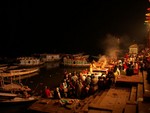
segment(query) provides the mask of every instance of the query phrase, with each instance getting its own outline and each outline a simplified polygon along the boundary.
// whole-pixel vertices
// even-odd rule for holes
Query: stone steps
[[[148,83],[147,78],[147,73],[145,71],[143,76],[144,86],[144,93],[143,97],[144,101],[149,101],[150,103],[150,83]]]

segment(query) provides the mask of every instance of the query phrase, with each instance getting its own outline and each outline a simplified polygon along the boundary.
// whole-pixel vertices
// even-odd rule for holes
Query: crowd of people
[[[105,76],[103,73],[101,76],[98,76],[94,74],[90,73],[90,69],[86,69],[80,72],[76,72],[76,70],[73,72],[69,72],[65,71],[63,80],[58,87],[57,87],[53,90],[49,90],[51,89],[46,86],[45,89],[45,95],[43,95],[47,98],[55,98],[59,99],[64,98],[76,98],[81,99],[93,94],[97,91],[99,91],[107,89],[115,85],[117,78],[120,77],[121,74],[123,74],[126,76],[130,76],[135,75],[135,76],[139,74],[139,72],[143,74],[143,71],[146,71],[148,76],[147,77],[148,81],[150,78],[150,61],[146,55],[143,55],[141,58],[141,54],[136,55],[130,54],[126,54],[124,58],[125,59],[114,61],[113,66],[113,68],[109,69]]]
[[[81,72],[77,72],[75,71],[71,73],[66,71],[64,74],[64,78],[62,82],[60,83],[59,87],[56,87],[53,91],[49,89],[46,85],[45,90],[45,97],[48,98],[55,98],[59,99],[64,98],[75,98],[82,99],[90,95],[95,93],[97,91],[103,90],[111,87],[114,82],[114,78],[113,73],[112,71],[109,71],[106,76],[102,76],[104,75],[98,77],[98,76],[93,74],[89,74],[89,72],[88,70],[84,70]]]

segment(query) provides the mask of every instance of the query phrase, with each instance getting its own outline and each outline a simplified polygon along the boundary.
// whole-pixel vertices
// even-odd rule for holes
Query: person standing
[[[45,86],[45,97],[47,98],[51,98],[52,96],[52,94],[49,88],[47,87],[49,86]]]

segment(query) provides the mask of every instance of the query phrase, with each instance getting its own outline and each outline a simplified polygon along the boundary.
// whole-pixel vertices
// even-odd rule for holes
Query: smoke
[[[128,35],[125,35],[121,36],[120,44],[120,48],[123,49],[128,49],[129,46],[134,43],[134,42],[131,37],[127,36]]]
[[[126,35],[118,36],[113,35],[111,34],[107,34],[103,39],[103,41],[99,40],[98,44],[99,48],[102,48],[103,52],[103,54],[111,58],[112,59],[116,59],[121,56],[126,52],[128,51],[130,45],[134,43],[135,43],[132,38]]]
[[[104,42],[99,42],[102,44],[100,44],[104,51],[104,55],[103,55],[99,58],[98,62],[101,66],[101,68],[103,68],[107,65],[108,61],[108,59],[110,59],[117,60],[120,53],[121,51],[122,53],[121,48],[121,46],[124,47],[128,48],[130,44],[129,42],[132,42],[128,40],[130,39],[130,38],[126,36],[121,37],[112,35],[111,34],[107,34],[105,38],[106,39],[102,41]]]
[[[117,54],[120,48],[119,49],[120,43],[120,38],[112,35],[111,34],[107,34],[107,35],[103,43],[102,43],[104,51],[105,50],[104,54],[109,57],[113,58],[117,58]]]

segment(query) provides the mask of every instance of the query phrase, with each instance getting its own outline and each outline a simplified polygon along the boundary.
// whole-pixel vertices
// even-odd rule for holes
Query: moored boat
[[[9,70],[1,72],[0,78],[1,77],[8,77],[17,76],[29,74],[34,73],[39,71],[39,68],[24,68],[20,69],[17,69]]]
[[[2,72],[7,69],[8,65],[6,64],[0,64],[0,72]]]
[[[24,86],[21,82],[22,75],[23,76],[30,74],[36,73],[39,69],[40,68],[30,68],[28,69],[22,69],[14,70],[10,70],[10,72],[6,73],[1,73],[0,78],[1,76],[1,85],[0,90],[4,92],[17,92],[24,91],[28,91],[32,90],[27,86]]]
[[[88,59],[89,55],[68,55],[64,57],[63,56],[63,60],[61,64],[64,66],[75,67],[89,67],[90,66],[90,62],[88,62]]]
[[[20,83],[21,84],[17,83],[19,84],[15,83],[10,83],[8,84],[3,84],[0,89],[0,91],[5,92],[15,92],[13,93],[17,92],[30,91],[32,90],[27,86],[24,85]]]
[[[31,57],[20,57],[16,59],[20,62],[19,63],[18,65],[22,67],[29,67],[30,66],[31,67],[36,66],[40,66],[45,63],[45,62],[40,59],[41,58]]]
[[[41,97],[36,96],[38,97],[34,96],[31,96],[27,98],[21,97],[16,97],[12,99],[10,99],[0,100],[0,107],[1,105],[0,109],[1,113],[20,113],[25,112],[28,108],[30,106],[40,98]]]
[[[61,59],[61,58],[60,54],[50,54],[46,53],[44,54],[40,54],[40,57],[42,61],[47,62],[51,62],[60,61]]]
[[[39,70],[39,68],[25,68],[21,69],[9,70],[9,73],[13,76],[21,75],[30,74],[36,72],[40,71]]]
[[[17,94],[11,93],[0,92],[0,100],[8,99],[12,99],[18,96]]]
[[[27,98],[21,97],[17,96],[19,97],[16,97],[12,99],[8,99],[2,100],[0,101],[0,105],[2,104],[5,105],[3,104],[7,105],[5,104],[9,105],[20,104],[28,103],[32,103],[36,101],[41,97],[37,96],[31,96]]]
[[[14,92],[23,91],[27,90],[25,91],[30,91],[31,89],[26,86],[24,86],[21,82],[21,80],[24,76],[33,74],[37,74],[37,73],[39,70],[39,68],[25,68],[27,69],[23,68],[25,69],[18,69],[12,70],[8,70],[8,72],[3,72],[0,74],[1,80],[1,85],[0,90],[6,92]],[[14,82],[15,80],[15,84]],[[18,84],[17,82],[18,80]]]

